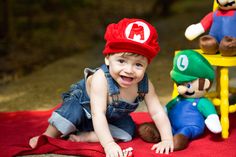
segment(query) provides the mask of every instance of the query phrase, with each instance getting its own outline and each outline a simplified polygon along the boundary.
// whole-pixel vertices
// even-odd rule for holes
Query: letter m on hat
[[[150,36],[150,30],[147,24],[141,21],[138,21],[131,23],[127,26],[125,30],[125,34],[127,39],[141,43],[144,43]]]
[[[138,26],[138,24],[133,24],[132,29],[131,27],[130,33],[128,37],[129,38],[134,39],[134,35],[140,35],[140,40],[144,40],[144,28],[142,26]]]

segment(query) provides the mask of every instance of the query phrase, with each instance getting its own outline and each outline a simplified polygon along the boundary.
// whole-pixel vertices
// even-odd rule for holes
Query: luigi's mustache
[[[185,92],[185,96],[186,95],[190,96],[195,94],[195,92]]]

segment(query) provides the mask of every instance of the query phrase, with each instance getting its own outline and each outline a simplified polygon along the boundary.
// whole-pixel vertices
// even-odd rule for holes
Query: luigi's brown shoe
[[[176,151],[185,149],[188,145],[189,141],[189,139],[185,136],[182,134],[176,134],[176,136],[175,134],[173,138],[174,144],[174,150]]]
[[[144,123],[140,125],[138,129],[139,136],[140,136],[142,140],[147,141],[145,142],[155,143],[159,142],[161,140],[159,132],[156,127],[154,123]]]

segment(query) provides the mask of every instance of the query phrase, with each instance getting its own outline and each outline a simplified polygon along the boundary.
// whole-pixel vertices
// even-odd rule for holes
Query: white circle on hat
[[[187,69],[189,63],[188,58],[186,55],[180,55],[177,60],[177,66],[180,71],[183,71]]]
[[[143,43],[148,40],[148,39],[150,36],[150,30],[147,24],[141,21],[138,21],[131,23],[126,27],[125,31],[125,35],[127,39],[141,43]]]

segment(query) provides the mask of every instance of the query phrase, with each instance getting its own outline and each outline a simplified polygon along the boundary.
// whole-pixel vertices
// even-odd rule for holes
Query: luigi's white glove
[[[217,114],[213,114],[209,115],[205,120],[205,123],[207,127],[211,132],[215,133],[219,133],[223,130],[222,129],[219,118]]]
[[[198,24],[193,24],[187,27],[186,31],[185,32],[185,36],[188,40],[192,40],[199,36],[201,34],[205,32],[205,31],[201,23],[196,23]]]

